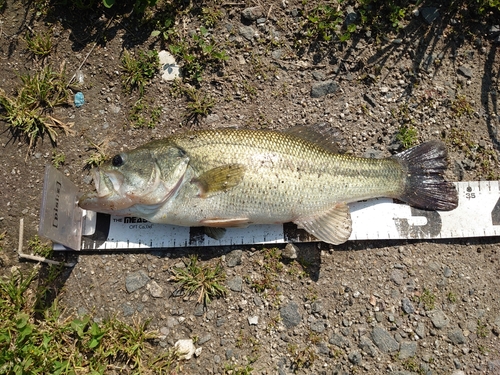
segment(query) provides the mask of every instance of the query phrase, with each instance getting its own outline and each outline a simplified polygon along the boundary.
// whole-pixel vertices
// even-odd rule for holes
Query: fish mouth
[[[96,168],[91,171],[95,187],[95,191],[86,193],[80,197],[78,204],[82,209],[95,211],[98,212],[111,212],[118,209],[128,208],[132,203],[127,200],[123,200],[120,190],[124,179],[122,174],[115,171],[107,172],[103,172]]]

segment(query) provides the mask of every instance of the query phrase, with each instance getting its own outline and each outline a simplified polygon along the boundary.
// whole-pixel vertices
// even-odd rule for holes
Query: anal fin
[[[309,233],[317,238],[318,240],[336,245],[346,242],[350,235],[352,230],[352,225],[349,207],[344,203],[337,203],[331,208],[323,212],[313,216],[300,218],[293,222],[300,228],[304,229]]]

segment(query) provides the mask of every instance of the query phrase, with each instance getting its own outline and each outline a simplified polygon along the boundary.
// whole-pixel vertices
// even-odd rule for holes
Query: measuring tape
[[[459,205],[455,210],[446,212],[421,210],[386,198],[373,199],[350,204],[352,223],[352,233],[349,240],[425,239],[494,236],[500,235],[500,181],[455,182],[459,197]],[[143,219],[112,216],[87,212],[84,216],[81,250],[104,250],[220,246],[263,244],[276,244],[292,242],[306,242],[315,241],[314,237],[292,224],[274,225],[252,225],[246,228],[228,228],[222,239],[216,240],[205,235],[203,228],[193,228],[151,223]],[[56,245],[54,249],[65,249],[60,245]]]

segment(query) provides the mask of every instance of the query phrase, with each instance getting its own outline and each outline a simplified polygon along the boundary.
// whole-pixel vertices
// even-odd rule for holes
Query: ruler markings
[[[394,203],[392,199],[382,198],[350,204],[353,230],[350,240],[391,239],[421,239],[489,236],[497,236],[500,225],[500,181],[472,181],[455,183],[459,196],[459,206],[453,211],[443,212],[419,210],[404,204]],[[247,228],[228,228],[225,236],[218,241],[208,237],[198,230],[195,236],[190,238],[190,228],[150,223],[148,222],[111,216],[107,220],[98,220],[105,228],[104,233],[96,232],[102,237],[94,239],[90,236],[84,236],[81,249],[122,249],[216,246],[284,243],[288,240],[299,242],[305,234],[289,225],[254,225]],[[89,230],[90,224],[84,222],[86,234]],[[55,249],[62,250],[63,246],[55,244]]]

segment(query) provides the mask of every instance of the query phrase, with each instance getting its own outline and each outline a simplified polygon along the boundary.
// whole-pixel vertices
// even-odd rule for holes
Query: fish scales
[[[351,220],[347,203],[375,197],[395,197],[419,208],[449,210],[457,207],[458,197],[454,185],[444,180],[443,176],[446,166],[446,149],[441,142],[431,141],[386,159],[369,159],[334,153],[331,139],[306,128],[300,127],[286,131],[222,129],[196,131],[172,136],[146,144],[133,150],[119,154],[93,172],[97,192],[84,195],[79,202],[82,208],[119,215],[140,217],[153,222],[190,226],[200,226],[220,228],[253,224],[263,224],[293,222],[320,240],[334,244],[345,242],[351,233]]]
[[[240,184],[230,190],[206,199],[198,199],[191,189],[187,189],[173,211],[188,209],[197,217],[218,217],[222,211],[229,217],[246,212],[252,222],[269,223],[291,221],[298,217],[323,211],[336,202],[351,202],[378,196],[395,196],[402,191],[402,170],[395,161],[388,159],[368,159],[330,153],[325,149],[310,142],[284,133],[246,130],[212,130],[198,132],[196,136],[173,136],[172,142],[186,151],[195,174],[200,174],[215,167],[226,164],[240,163],[248,167]]]

